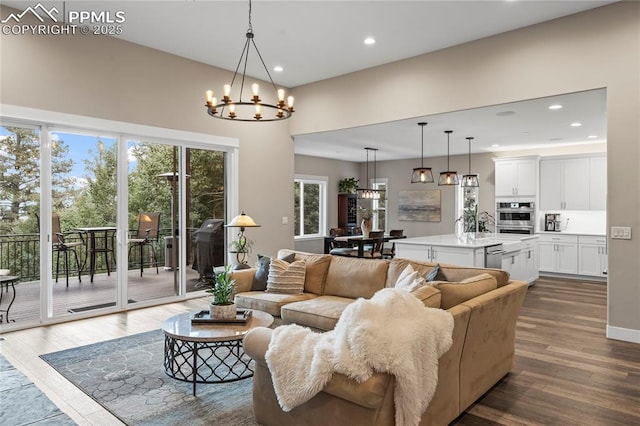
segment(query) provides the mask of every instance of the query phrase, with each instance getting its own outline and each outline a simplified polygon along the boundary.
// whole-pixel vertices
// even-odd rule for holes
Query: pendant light
[[[447,135],[447,171],[440,173],[438,185],[443,186],[458,185],[458,181],[457,172],[449,170],[449,154],[450,138],[450,134],[454,131],[448,130],[444,131]]]
[[[424,168],[424,128],[428,123],[424,122],[420,122],[416,124],[418,124],[421,128],[421,163],[421,167],[413,169],[411,183],[430,183],[434,182],[434,180],[431,168]]]
[[[468,174],[463,175],[461,183],[461,187],[479,187],[479,183],[478,174],[471,174],[471,141],[475,138],[471,137],[467,137],[469,148],[469,153],[468,157],[469,165],[469,170]]]
[[[356,192],[357,194],[357,198],[360,199],[378,200],[383,199],[383,191],[376,189],[365,187],[367,188],[357,188]],[[366,183],[368,187],[369,183],[369,152],[373,150],[374,156],[374,183],[376,180],[376,158],[377,148],[369,148],[365,148],[367,154],[366,159]]]

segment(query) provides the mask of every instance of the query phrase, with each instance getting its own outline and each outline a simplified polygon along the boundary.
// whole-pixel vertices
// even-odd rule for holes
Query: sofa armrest
[[[232,277],[235,281],[236,287],[235,294],[250,291],[253,283],[253,278],[257,269],[255,268],[250,268],[248,269],[234,270]]]
[[[359,383],[341,374],[335,373],[322,391],[323,392],[367,408],[379,408],[384,402],[388,392],[393,390],[394,379],[391,375],[382,373],[375,373],[366,381]],[[271,338],[273,330],[265,327],[258,327],[249,331],[245,336],[243,340],[244,351],[248,355],[264,368],[268,368],[265,359],[265,354],[268,348]]]

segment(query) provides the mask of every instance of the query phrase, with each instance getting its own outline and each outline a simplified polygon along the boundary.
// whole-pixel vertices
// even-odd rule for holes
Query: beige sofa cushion
[[[471,277],[477,276],[482,273],[487,273],[491,275],[496,279],[498,288],[506,285],[509,281],[510,277],[508,272],[500,269],[478,268],[455,265],[445,264],[440,263],[441,270],[447,281],[455,282],[459,282]],[[423,262],[400,258],[395,258],[390,261],[385,287],[393,287],[398,278],[407,265],[411,264],[414,270],[418,271],[420,275],[425,276],[430,272],[437,263],[433,262]]]
[[[283,260],[272,258],[270,264],[266,292],[271,293],[298,294],[303,294],[306,268],[304,261],[296,261],[289,263]]]
[[[441,308],[441,291],[437,288],[431,285],[425,285],[411,292],[414,296],[421,300],[426,307],[437,308]]]
[[[306,271],[304,289],[305,292],[319,295],[323,294],[327,273],[332,257],[331,255],[325,254],[318,254],[301,252],[285,249],[281,249],[278,253],[279,259],[291,254],[295,254],[295,260],[304,260],[306,263]]]
[[[481,274],[464,280],[460,282],[437,281],[432,283],[432,286],[440,290],[441,294],[441,308],[446,310],[450,308],[480,295],[484,294],[497,288],[497,282],[494,276],[486,273]]]
[[[318,296],[310,293],[296,294],[268,293],[263,291],[248,291],[236,295],[235,300],[238,308],[250,309],[254,309],[266,312],[274,316],[280,317],[282,305],[283,306],[290,303],[307,300],[317,297]]]
[[[282,307],[281,312],[283,323],[287,324],[294,323],[325,331],[332,330],[346,307],[355,301],[355,299],[335,296],[320,296],[309,300],[298,302],[288,304]]]
[[[387,260],[353,258],[338,256],[333,256],[330,263],[325,286],[323,294],[350,298],[354,299],[360,297],[367,298],[371,298],[376,291],[384,288],[387,271],[389,263]]]

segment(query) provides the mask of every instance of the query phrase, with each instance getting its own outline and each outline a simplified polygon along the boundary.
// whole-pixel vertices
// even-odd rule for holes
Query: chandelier
[[[379,200],[384,198],[384,192],[378,189],[372,188],[357,188],[356,190],[357,198],[362,199]],[[376,181],[376,160],[377,148],[365,148],[367,154],[366,157],[366,178],[367,186],[369,183],[369,151],[373,151],[374,157],[374,176],[373,180]]]
[[[419,122],[418,124],[421,128],[422,139],[421,160],[421,167],[413,169],[411,183],[429,183],[434,182],[434,180],[431,168],[424,168],[424,126],[428,124],[425,122]]]
[[[255,42],[251,19],[252,5],[251,0],[249,0],[249,25],[246,35],[246,41],[230,84],[224,84],[221,101],[217,98],[212,90],[207,90],[205,95],[207,112],[211,117],[239,121],[275,121],[290,118],[294,110],[294,97],[290,96],[285,100],[285,90],[277,88],[271,76]],[[247,63],[252,45],[265,70],[274,92],[274,98],[278,101],[274,104],[263,101],[260,97],[260,86],[256,83],[251,85],[252,96],[250,100],[243,100]],[[238,100],[233,100],[231,96],[232,90],[237,77],[241,77]],[[241,74],[237,73],[242,65],[243,67]]]
[[[458,185],[458,181],[457,172],[449,170],[450,166],[449,159],[450,161],[450,151],[449,153],[450,140],[449,142],[450,134],[454,132],[450,130],[446,130],[445,132],[447,135],[447,171],[442,172],[440,173],[438,185],[442,186],[445,185],[449,186],[450,185]]]

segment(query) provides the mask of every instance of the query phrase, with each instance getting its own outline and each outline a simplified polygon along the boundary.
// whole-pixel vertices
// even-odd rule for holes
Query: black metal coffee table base
[[[196,383],[208,384],[230,382],[248,378],[253,376],[253,370],[250,365],[253,360],[243,352],[242,340],[207,342],[194,342],[181,340],[165,335],[164,356],[164,370],[167,375],[175,379],[193,383],[193,395],[196,396]]]

